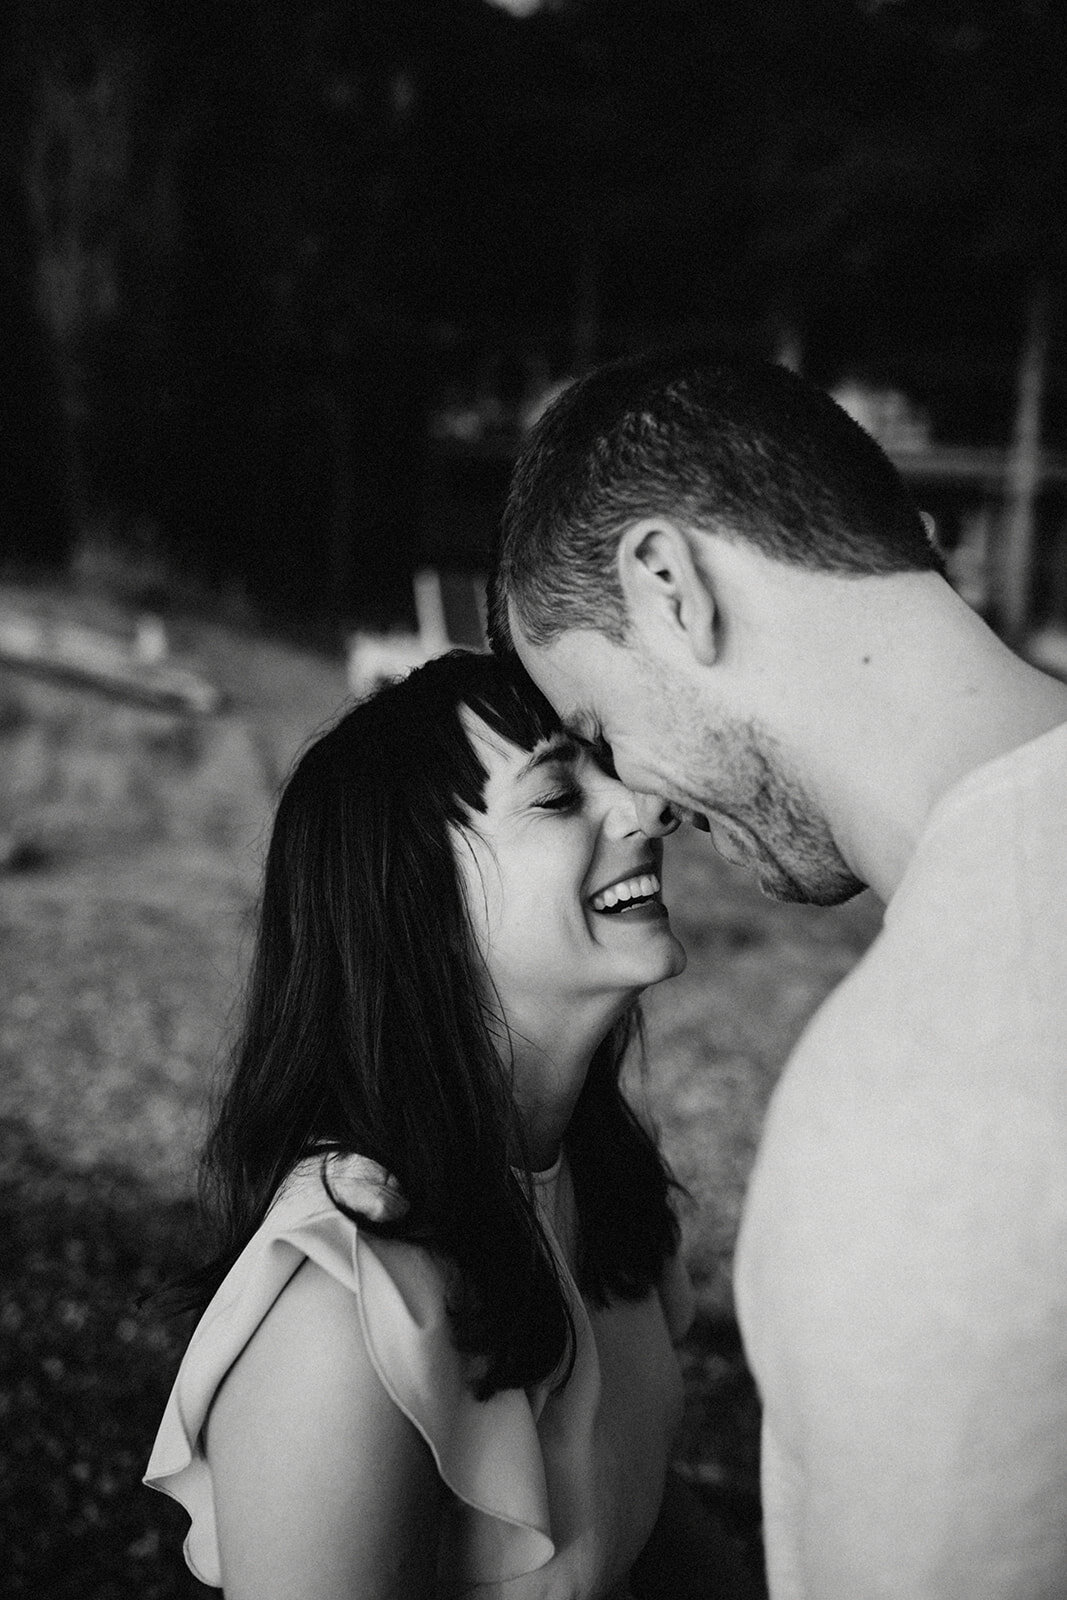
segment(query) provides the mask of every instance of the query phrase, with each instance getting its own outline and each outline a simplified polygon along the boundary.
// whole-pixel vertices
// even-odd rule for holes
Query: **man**
[[[495,574],[494,643],[514,650],[575,733],[593,744],[636,794],[649,833],[690,820],[775,897],[835,905],[868,884],[887,905],[883,932],[806,1028],[772,1100],[746,1204],[736,1261],[737,1310],[764,1407],[762,1474],[768,1573],[773,1600],[1047,1600],[1067,1596],[1067,687],[1021,662],[953,592],[923,521],[879,448],[822,393],[779,367],[654,354],[604,367],[567,390],[537,426],[517,465]]]

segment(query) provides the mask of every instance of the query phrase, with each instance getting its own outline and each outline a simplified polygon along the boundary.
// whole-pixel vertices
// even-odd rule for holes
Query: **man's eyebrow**
[[[610,772],[613,768],[612,750],[597,717],[592,712],[580,711],[568,722],[568,730],[577,745],[589,753],[598,764]]]
[[[583,746],[595,746],[603,741],[602,730],[596,717],[592,712],[578,707],[566,720],[566,732],[576,744]]]
[[[550,743],[537,750],[523,766],[518,775],[520,780],[541,767],[556,762],[572,762],[576,760],[579,752],[579,741],[575,737],[557,737]]]

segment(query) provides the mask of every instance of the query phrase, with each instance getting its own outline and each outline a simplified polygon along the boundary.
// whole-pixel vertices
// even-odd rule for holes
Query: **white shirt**
[[[967,776],[935,809],[872,949],[808,1024],[773,1097],[744,1212],[735,1268],[738,1306],[748,1356],[764,1400],[763,1497],[772,1600],[1063,1600],[1067,1595],[1067,730],[1066,725]]]

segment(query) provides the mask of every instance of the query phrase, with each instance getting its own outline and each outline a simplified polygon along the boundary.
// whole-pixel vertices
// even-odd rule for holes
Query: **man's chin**
[[[758,863],[754,869],[759,890],[765,897],[783,903],[830,907],[842,905],[863,892],[866,887],[862,882],[847,874],[839,874],[816,881],[804,881],[780,868],[777,864],[770,870],[765,863]]]
[[[711,821],[704,816],[701,820],[717,853],[726,862],[755,876],[758,889],[766,897],[779,902],[830,907],[843,904],[863,892],[866,886],[851,873],[843,861],[831,852],[813,859],[799,861],[792,870],[751,830],[725,824],[721,818],[712,815]],[[694,815],[691,819],[694,826],[699,826]]]

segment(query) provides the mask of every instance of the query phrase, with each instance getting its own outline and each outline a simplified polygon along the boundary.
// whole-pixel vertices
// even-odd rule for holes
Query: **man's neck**
[[[853,870],[885,901],[893,894],[935,807],[964,777],[1067,721],[1067,686],[1034,668],[1009,651],[982,621],[953,597],[906,638],[882,642],[887,655],[880,671],[872,648],[870,688],[864,699],[861,674],[853,674],[852,725],[855,732],[850,772],[835,774],[828,805],[837,842]]]
[[[1015,656],[939,574],[931,570],[879,574],[827,573],[766,557],[748,542],[705,533],[701,550],[703,577],[718,606],[717,654],[692,668],[695,693],[708,692],[716,714],[750,721],[773,737],[853,875],[887,901],[899,882],[935,806],[965,775],[1067,720],[1067,687]]]

